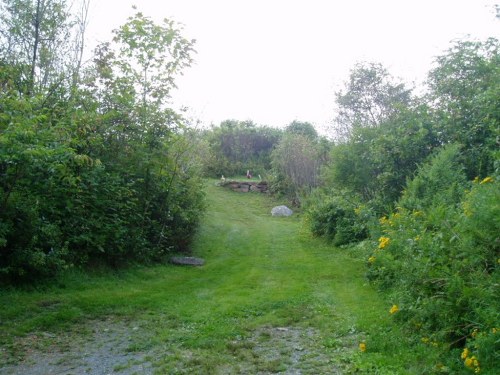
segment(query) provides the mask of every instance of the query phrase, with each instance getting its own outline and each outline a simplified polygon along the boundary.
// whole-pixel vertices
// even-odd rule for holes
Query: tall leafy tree
[[[318,134],[316,130],[312,124],[308,122],[303,122],[295,120],[291,123],[285,128],[285,132],[289,133],[302,135],[308,137],[312,139],[314,139],[318,138]]]
[[[462,144],[466,158],[466,173],[470,179],[479,176],[485,176],[493,170],[494,166],[495,152],[499,146],[500,113],[499,109],[500,97],[500,66],[499,43],[497,39],[492,38],[483,42],[471,41],[458,41],[443,55],[436,59],[437,66],[429,73],[429,85],[431,89],[429,100],[436,110],[436,126],[439,130],[442,143],[457,143]]]
[[[82,0],[80,12],[76,15],[71,14],[67,0],[3,0],[0,5],[0,35],[2,48],[0,50],[3,59],[8,63],[18,66],[20,78],[25,84],[21,91],[26,94],[45,92],[50,89],[54,90],[63,84],[76,83],[74,76],[80,69],[89,0]]]
[[[396,115],[401,109],[408,106],[411,101],[411,91],[402,82],[396,82],[386,69],[381,64],[373,63],[359,63],[351,70],[349,78],[345,85],[345,89],[341,90],[336,93],[336,101],[338,113],[334,121],[335,137],[345,140],[350,135],[352,130],[356,127],[374,127]]]

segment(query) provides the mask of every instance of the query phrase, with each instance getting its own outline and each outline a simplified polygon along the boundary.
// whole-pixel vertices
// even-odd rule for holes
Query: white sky
[[[450,47],[450,41],[470,36],[481,40],[491,36],[500,37],[500,21],[495,19],[494,4],[500,1],[489,0],[227,0],[91,0],[88,48],[95,46],[96,40],[105,41],[111,38],[111,30],[124,23],[127,17],[133,14],[132,5],[137,5],[138,10],[158,21],[166,17],[184,25],[184,37],[197,40],[195,65],[187,69],[177,81],[179,89],[173,92],[173,103],[190,107],[190,114],[206,124],[217,123],[225,119],[252,120],[258,124],[282,127],[294,120],[310,121],[320,129],[334,117],[334,92],[341,88],[354,64],[360,61],[380,62],[394,75],[409,83],[422,81],[430,68],[434,57]]]

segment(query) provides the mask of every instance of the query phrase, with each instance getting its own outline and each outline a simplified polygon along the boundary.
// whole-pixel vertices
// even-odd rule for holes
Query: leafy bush
[[[264,175],[266,171],[271,168],[271,151],[278,142],[282,134],[280,130],[262,126],[256,126],[252,121],[245,121],[227,120],[222,122],[219,126],[204,132],[203,137],[209,145],[209,154],[204,163],[204,171],[206,175],[213,177],[220,178],[222,174],[227,177],[244,175],[248,169],[256,176],[260,174]]]
[[[380,220],[382,233],[368,261],[369,267],[368,276],[382,288],[388,290],[401,309],[396,315],[413,332],[421,335],[422,339],[430,339],[456,348],[476,346],[475,356],[486,373],[496,373],[494,369],[498,370],[498,339],[493,339],[492,332],[498,328],[498,313],[500,306],[497,296],[500,277],[498,254],[500,226],[500,188],[495,179],[489,178],[473,183],[469,191],[465,192],[464,176],[457,164],[458,147],[447,147],[434,157],[429,164],[423,166],[414,180],[410,182],[396,212]],[[484,336],[479,336],[473,332],[483,332]]]
[[[323,236],[329,240],[335,245],[343,245],[360,241],[368,237],[368,218],[365,212],[360,209],[358,204],[351,200],[339,195],[334,195],[318,198],[312,198],[306,213],[306,220],[312,233],[317,236]]]
[[[53,87],[35,86],[22,73],[25,66],[12,60],[7,49],[0,52],[0,282],[35,281],[41,277],[51,276],[68,267],[101,264],[116,266],[125,262],[148,262],[160,260],[169,252],[186,250],[198,222],[203,206],[203,196],[198,159],[194,155],[180,116],[167,107],[166,101],[172,88],[174,76],[191,63],[192,42],[182,38],[172,22],[167,20],[160,26],[138,12],[126,25],[115,31],[114,46],[106,43],[97,49],[93,68],[88,70],[86,79],[67,87],[61,83]]]

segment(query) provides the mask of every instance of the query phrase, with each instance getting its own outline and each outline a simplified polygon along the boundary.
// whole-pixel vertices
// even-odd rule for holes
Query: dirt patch
[[[60,375],[79,374],[101,375],[108,374],[153,374],[151,359],[146,352],[139,350],[135,347],[136,338],[147,333],[143,332],[141,326],[130,322],[119,322],[108,320],[107,321],[91,322],[81,329],[85,332],[73,334],[63,334],[56,336],[48,333],[43,334],[31,335],[22,339],[17,344],[22,353],[23,359],[17,363],[0,366],[0,373],[8,375],[41,375],[56,374]]]
[[[254,331],[250,337],[245,340],[251,348],[254,357],[253,368],[247,369],[241,368],[241,373],[245,373],[248,369],[254,373],[263,375],[266,374],[281,373],[289,375],[310,374],[333,374],[338,373],[336,365],[332,362],[332,356],[330,350],[323,345],[323,340],[319,332],[311,328],[289,327],[262,327]]]
[[[152,336],[152,327],[144,323],[108,320],[88,323],[82,329],[87,331],[79,334],[71,333],[51,338],[51,342],[43,342],[42,338],[30,336],[23,339],[25,347],[24,358],[17,363],[0,366],[0,373],[7,375],[89,374],[94,375],[119,374],[125,375],[162,373],[183,374],[252,374],[263,375],[279,373],[289,375],[324,374],[342,374],[348,371],[349,361],[356,349],[358,339],[357,334],[348,334],[334,338],[329,335],[323,335],[316,329],[305,327],[277,327],[263,326],[227,342],[225,348],[218,356],[210,355],[201,350],[175,345],[143,346]]]

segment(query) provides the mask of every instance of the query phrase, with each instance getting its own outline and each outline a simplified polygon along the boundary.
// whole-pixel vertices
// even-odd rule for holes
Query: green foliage
[[[204,138],[208,141],[210,152],[210,156],[205,162],[205,172],[208,176],[220,178],[221,175],[228,176],[245,175],[247,170],[250,170],[253,175],[264,175],[271,167],[271,152],[281,137],[281,131],[269,127],[257,126],[252,121],[246,121],[242,122],[234,120],[225,120],[219,126],[215,127],[205,133]]]
[[[368,226],[369,214],[360,207],[359,200],[352,196],[345,195],[331,195],[323,196],[317,193],[318,196],[313,195],[309,200],[309,207],[306,212],[306,221],[312,233],[317,236],[322,236],[333,242],[332,244],[338,246],[358,242],[367,238],[368,234]]]
[[[313,125],[307,122],[294,121],[291,123],[285,128],[285,132],[293,134],[296,134],[308,137],[309,138],[314,139],[318,138],[318,134],[316,130]]]
[[[358,127],[353,130],[351,137],[348,141],[333,146],[330,157],[331,161],[323,171],[323,183],[330,188],[350,191],[360,196],[374,208],[378,213],[390,211],[395,203],[399,198],[408,178],[414,174],[419,164],[423,162],[437,144],[436,135],[433,129],[428,107],[423,105],[414,108],[408,108],[376,127]]]
[[[443,349],[445,365],[440,370],[456,373],[480,369],[481,373],[496,374],[498,370],[498,296],[499,196],[498,177],[488,177],[498,173],[498,99],[499,87],[498,40],[490,39],[484,42],[460,41],[436,61],[436,68],[429,73],[430,94],[417,101],[395,101],[395,107],[377,106],[376,98],[388,97],[383,85],[383,73],[378,81],[376,71],[360,70],[353,74],[347,91],[336,96],[341,110],[336,125],[345,125],[342,142],[332,148],[330,163],[323,171],[324,184],[335,196],[345,191],[360,197],[364,207],[378,214],[393,213],[382,217],[378,226],[367,220],[372,240],[357,248],[366,249],[371,242],[371,249],[363,254],[369,268],[368,277],[388,293],[399,309],[395,314],[396,319],[404,324],[409,333],[425,344]],[[322,198],[309,209],[315,213],[312,229],[316,233],[331,237],[333,232],[328,222],[337,223],[344,213],[341,203],[331,204],[330,198]],[[464,345],[470,353],[460,358]],[[387,116],[372,116],[381,113]],[[466,182],[475,178],[475,183]]]
[[[270,191],[278,195],[284,196],[291,200],[295,204],[300,205],[301,200],[309,195],[314,188],[320,185],[320,173],[322,166],[328,162],[330,149],[332,144],[327,139],[318,136],[317,132],[311,124],[306,122],[293,121],[285,129],[283,136],[278,143],[272,153],[272,169],[270,179]]]
[[[83,31],[78,29],[85,26],[85,15],[80,15],[71,14],[67,0],[1,0],[0,5],[0,53],[7,63],[18,68],[23,84],[23,94],[43,93],[47,90],[55,90],[60,87],[71,85],[73,76],[78,74],[80,65]],[[89,0],[82,0],[83,4]]]
[[[402,197],[399,202],[400,206],[408,210],[420,210],[439,205],[447,205],[452,207],[459,202],[464,193],[465,184],[466,179],[463,170],[462,157],[459,146],[455,145],[450,145],[443,148],[426,164],[420,168],[416,177],[408,183]]]
[[[500,212],[498,204],[500,197],[500,186],[492,177],[476,183],[464,194],[465,177],[457,166],[457,147],[448,147],[434,157],[428,165],[422,167],[415,179],[411,181],[396,213],[381,219],[382,236],[369,259],[369,277],[381,287],[388,290],[400,308],[397,317],[414,333],[452,347],[476,346],[475,355],[481,364],[482,372],[494,374],[498,369],[498,339],[494,339],[491,333],[498,325],[500,306],[497,299],[499,276],[498,252],[500,225]],[[480,338],[474,333],[475,329],[485,334]],[[481,346],[481,339],[487,346]]]
[[[386,69],[381,64],[371,63],[359,63],[351,70],[349,78],[345,85],[345,90],[336,93],[336,101],[338,108],[338,114],[335,120],[336,138],[345,139],[349,138],[353,129],[357,127],[374,127],[388,120],[393,116],[399,113],[400,109],[408,107],[411,101],[411,90],[407,89],[403,83],[394,82],[394,80]]]
[[[89,69],[80,88],[60,86],[34,95],[30,89],[31,82],[21,66],[11,63],[9,51],[1,51],[0,80],[2,93],[0,103],[0,281],[25,281],[53,275],[65,268],[99,263],[114,266],[133,261],[147,262],[160,260],[169,252],[187,250],[204,206],[199,164],[188,138],[192,135],[182,130],[184,119],[166,106],[169,91],[174,85],[174,77],[191,62],[192,43],[182,38],[172,22],[158,27],[148,18],[138,13],[116,32],[115,45],[103,45],[97,51],[94,68]]]
[[[444,55],[437,58],[437,67],[429,73],[429,83],[431,90],[430,99],[436,107],[436,127],[443,143],[461,143],[464,147],[465,166],[468,179],[483,177],[493,172],[495,158],[494,153],[498,148],[498,142],[500,118],[499,104],[500,100],[500,69],[499,40],[491,38],[483,42],[471,41],[458,41]]]

